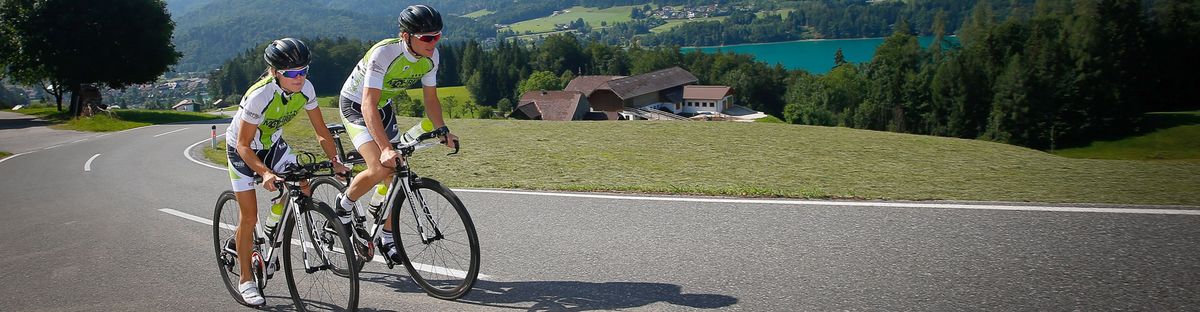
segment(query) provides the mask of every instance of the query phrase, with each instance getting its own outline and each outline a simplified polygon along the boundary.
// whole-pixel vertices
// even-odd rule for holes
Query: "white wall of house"
[[[708,100],[688,99],[684,99],[680,106],[683,113],[696,114],[703,112],[707,112],[718,113],[723,111],[728,107],[728,103],[731,96],[727,96],[719,101]]]

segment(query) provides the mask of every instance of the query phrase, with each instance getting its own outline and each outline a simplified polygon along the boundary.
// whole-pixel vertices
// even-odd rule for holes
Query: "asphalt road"
[[[457,190],[473,216],[481,241],[483,279],[463,300],[444,301],[425,296],[401,267],[391,271],[379,263],[368,265],[363,277],[360,307],[365,310],[501,311],[506,310],[632,310],[663,311],[717,309],[757,311],[900,310],[1082,310],[1200,310],[1200,213],[1192,208],[1091,206],[1076,208],[1045,205],[819,202],[608,196],[585,194]],[[217,195],[230,187],[226,172],[188,161],[184,150],[208,137],[212,123],[223,133],[222,121],[153,126],[65,141],[38,140],[22,154],[0,161],[0,282],[0,311],[242,310],[223,288],[212,259],[210,227],[160,210],[169,209],[208,219]],[[266,288],[269,309],[288,310],[291,303],[281,275]],[[22,129],[0,130],[0,150],[11,140],[8,132]]]

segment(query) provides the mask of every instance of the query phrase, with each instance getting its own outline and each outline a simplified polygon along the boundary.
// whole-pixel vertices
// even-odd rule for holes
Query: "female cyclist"
[[[250,270],[253,231],[257,222],[257,203],[253,177],[257,175],[263,178],[262,186],[269,191],[276,191],[277,171],[283,170],[288,164],[296,162],[296,157],[282,137],[282,129],[302,108],[307,113],[322,148],[334,165],[335,172],[346,172],[347,168],[337,161],[332,138],[317,106],[316,96],[312,84],[306,79],[310,60],[309,48],[301,41],[290,37],[274,41],[265,48],[264,58],[269,66],[263,78],[251,86],[243,97],[239,108],[227,130],[226,136],[228,167],[239,209],[239,221],[236,234],[236,248],[241,271],[238,290],[246,304],[258,306],[266,303],[254,281]],[[306,194],[308,184],[303,184]]]

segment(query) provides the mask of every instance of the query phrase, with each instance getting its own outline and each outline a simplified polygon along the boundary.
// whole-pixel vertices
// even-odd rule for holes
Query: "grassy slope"
[[[1146,115],[1145,128],[1154,129],[1145,134],[1113,141],[1106,141],[1094,142],[1088,146],[1084,147],[1059,150],[1055,154],[1066,157],[1079,158],[1106,159],[1188,159],[1200,162],[1200,111],[1189,112],[1151,113]]]
[[[463,15],[462,16],[462,17],[471,18],[476,18],[488,15],[494,13],[495,13],[495,11],[485,10],[479,10],[474,12]]]
[[[155,124],[201,120],[216,119],[220,117],[202,113],[171,111],[167,110],[114,110],[114,116],[100,114],[87,118],[70,119],[66,111],[60,112],[55,108],[49,107],[39,107],[37,108],[17,110],[16,112],[40,117],[54,124],[53,128],[69,130],[101,132],[117,131]]]
[[[581,18],[594,27],[600,27],[602,21],[612,24],[619,22],[627,22],[631,20],[630,16],[634,6],[621,6],[604,9],[590,8],[577,6],[568,9],[569,13],[550,16],[519,22],[511,25],[510,28],[519,34],[529,31],[533,33],[547,32],[554,31],[554,24],[566,24]]]
[[[502,120],[450,120],[449,125],[464,142],[462,155],[444,156],[445,149],[424,150],[414,160],[415,171],[438,179],[454,187],[475,187],[700,194],[711,195],[799,197],[806,198],[935,199],[1160,204],[1200,204],[1194,185],[1200,185],[1200,163],[1183,161],[1147,161],[1070,159],[1020,147],[979,141],[838,128],[766,123],[702,122],[557,122]],[[289,143],[302,150],[317,151],[310,125],[301,115],[285,129]],[[401,129],[416,122],[416,118],[400,118]],[[327,108],[324,113],[332,118],[337,111]]]
[[[689,19],[676,19],[668,20],[667,23],[653,28],[650,31],[653,33],[659,33],[668,31],[680,25],[687,23],[693,22],[716,21],[724,21],[728,16],[720,16],[718,17],[701,18]]]
[[[0,151],[0,159],[3,159],[13,154],[7,152]]]

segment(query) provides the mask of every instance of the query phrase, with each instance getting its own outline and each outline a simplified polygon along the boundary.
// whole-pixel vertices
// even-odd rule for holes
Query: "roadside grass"
[[[593,27],[601,27],[601,21],[611,24],[619,22],[627,22],[632,20],[630,16],[635,6],[620,6],[603,9],[576,6],[567,9],[568,13],[544,17],[518,22],[509,26],[510,29],[519,34],[524,34],[527,30],[531,33],[537,33],[555,31],[554,24],[567,24],[581,18]]]
[[[0,152],[0,159],[2,159],[7,158],[7,157],[12,155],[12,153],[1,151]]]
[[[1200,184],[1200,162],[1072,159],[1020,147],[982,141],[841,128],[768,123],[632,121],[610,122],[569,122],[457,119],[447,122],[464,143],[461,155],[447,156],[445,147],[419,151],[412,161],[415,172],[439,180],[453,187],[510,188],[541,190],[598,191],[762,197],[883,199],[896,200],[980,200],[1070,203],[1172,204],[1200,205],[1194,186]],[[285,136],[294,149],[320,153],[307,120],[296,120],[285,127]],[[418,120],[401,116],[397,122],[403,130]],[[336,117],[335,109],[323,109],[326,119]],[[216,162],[224,165],[224,155],[220,153]]]
[[[60,112],[55,107],[35,107],[37,108],[22,109],[15,112],[39,117],[53,124],[51,127],[56,129],[81,131],[102,132],[118,131],[150,125],[178,122],[217,119],[221,117],[203,113],[171,111],[167,110],[129,110],[121,109],[112,111],[112,115],[100,114],[85,118],[70,118],[67,110]]]
[[[1184,160],[1200,162],[1200,110],[1190,112],[1163,112],[1146,114],[1143,125],[1145,133],[1113,141],[1098,141],[1084,147],[1057,150],[1055,154],[1061,156],[1075,158],[1105,159],[1146,160]]]
[[[485,10],[480,10],[463,15],[462,16],[462,17],[471,18],[477,18],[495,13],[495,11],[492,11],[484,9]]]
[[[657,26],[649,30],[653,33],[659,33],[669,31],[680,25],[693,22],[720,21],[724,21],[728,16],[720,16],[718,17],[699,18],[689,19],[674,19],[668,20],[665,24]]]

